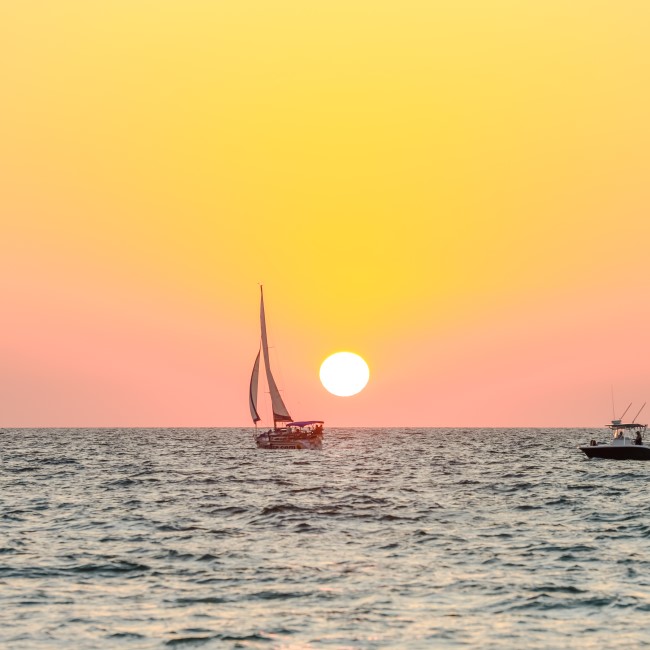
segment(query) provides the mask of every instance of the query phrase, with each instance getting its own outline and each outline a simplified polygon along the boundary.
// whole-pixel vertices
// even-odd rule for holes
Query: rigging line
[[[276,374],[279,378],[280,382],[280,386],[277,386],[278,392],[282,394],[284,393],[284,389],[279,387],[285,385],[284,379],[283,368],[280,357],[275,345],[268,345],[270,357],[272,349],[273,361],[273,365],[277,370]],[[282,399],[286,410],[289,411],[285,399],[283,394]],[[267,333],[268,331],[268,319],[267,317]]]

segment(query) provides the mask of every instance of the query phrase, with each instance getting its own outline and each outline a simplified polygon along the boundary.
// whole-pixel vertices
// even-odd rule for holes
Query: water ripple
[[[265,451],[254,449],[247,429],[100,429],[4,430],[0,473],[0,645],[13,649],[194,647],[295,650],[460,647],[482,648],[647,647],[643,626],[629,624],[650,611],[650,526],[644,489],[650,464],[588,461],[574,447],[601,433],[588,430],[344,429],[329,432],[323,452]]]

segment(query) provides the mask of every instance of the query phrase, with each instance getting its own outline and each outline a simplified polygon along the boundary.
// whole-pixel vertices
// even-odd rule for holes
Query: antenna
[[[644,403],[637,413],[632,421],[632,423],[634,423],[636,419],[639,415],[643,409],[645,407],[646,403]]]
[[[630,403],[618,420],[622,421],[625,415],[629,409],[632,405],[632,403]]]
[[[615,412],[614,393],[613,385],[611,385],[611,392],[612,412],[612,420],[616,419]]]

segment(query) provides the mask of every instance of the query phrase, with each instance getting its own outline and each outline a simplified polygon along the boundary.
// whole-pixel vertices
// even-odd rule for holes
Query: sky
[[[617,412],[650,399],[648,244],[650,240],[650,40],[650,4],[644,0],[522,2],[518,0],[240,0],[236,2],[197,0],[56,1],[0,3],[0,426],[250,426],[247,383],[259,343],[259,284],[263,282],[274,372],[290,412],[296,419],[325,419],[326,426],[537,427],[603,426]],[[334,397],[319,384],[320,362],[338,350],[354,351],[367,360],[371,375],[367,388],[355,397]]]

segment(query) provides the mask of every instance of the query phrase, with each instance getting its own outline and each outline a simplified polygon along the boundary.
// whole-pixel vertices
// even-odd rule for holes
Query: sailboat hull
[[[322,450],[322,435],[315,435],[287,433],[276,433],[269,431],[264,433],[257,435],[255,439],[257,447],[263,449],[307,450]]]

